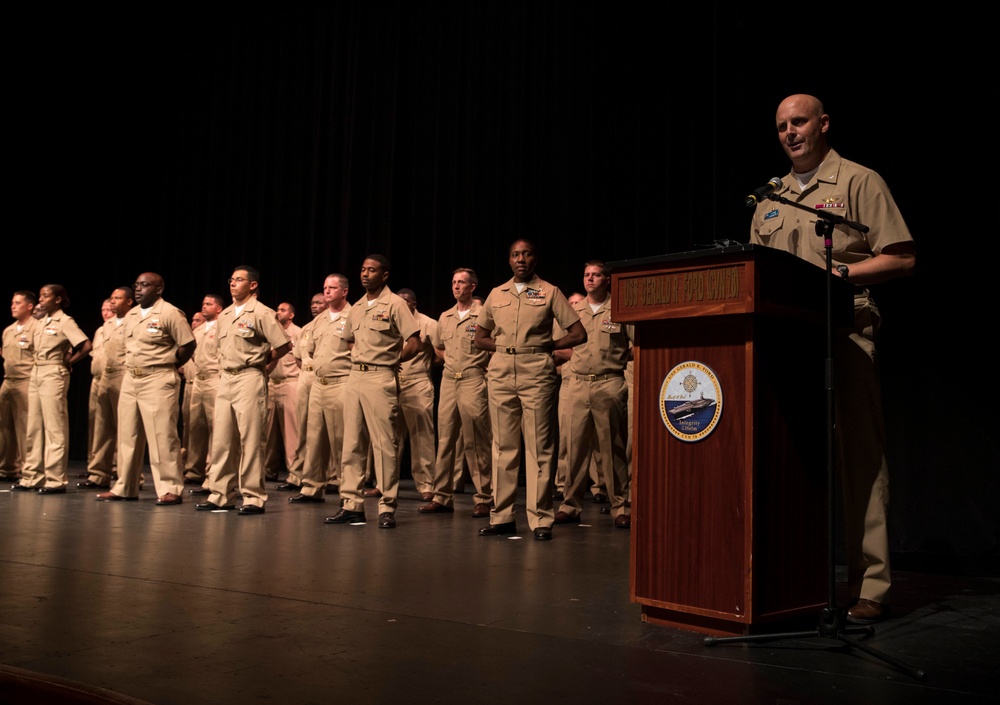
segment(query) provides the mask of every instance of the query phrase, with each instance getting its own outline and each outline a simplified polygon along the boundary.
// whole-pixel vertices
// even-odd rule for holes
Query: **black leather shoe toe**
[[[310,503],[321,503],[325,502],[325,498],[322,496],[313,496],[301,494],[297,494],[288,499],[289,503],[303,504]]]
[[[328,524],[339,524],[366,523],[365,514],[362,512],[341,509],[336,515],[324,518],[324,522]]]
[[[495,536],[516,534],[516,526],[515,522],[505,522],[507,523],[492,524],[479,530],[478,533],[481,536]]]
[[[533,530],[533,535],[536,540],[552,540],[552,531],[551,527],[539,527]]]

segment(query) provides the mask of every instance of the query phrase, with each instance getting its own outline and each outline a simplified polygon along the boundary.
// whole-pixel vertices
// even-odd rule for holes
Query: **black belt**
[[[395,365],[382,365],[363,363],[354,363],[352,366],[352,370],[365,372],[379,370],[386,370],[395,371],[396,367]]]
[[[505,354],[513,355],[520,354],[547,354],[551,353],[552,348],[542,347],[525,347],[503,346],[497,346],[496,351]]]

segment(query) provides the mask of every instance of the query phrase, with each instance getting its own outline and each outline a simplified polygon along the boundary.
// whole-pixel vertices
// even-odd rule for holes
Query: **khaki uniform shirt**
[[[275,311],[262,303],[254,297],[250,297],[241,312],[237,313],[235,304],[227,307],[218,318],[219,365],[223,371],[233,371],[249,367],[264,368],[269,360],[272,349],[280,347],[289,341],[288,337],[276,320]]]
[[[611,297],[609,296],[595,313],[586,298],[574,306],[588,334],[586,343],[574,347],[569,361],[563,365],[564,374],[592,375],[623,374],[627,363],[632,334],[631,327],[611,321]]]
[[[366,295],[353,305],[348,315],[348,341],[353,342],[352,363],[384,366],[393,366],[397,364],[405,341],[419,332],[419,328],[405,301],[390,291],[389,287],[384,287],[380,295],[370,306]]]
[[[580,318],[560,289],[536,276],[530,280],[519,295],[513,278],[506,283],[492,290],[484,303],[479,319],[479,324],[491,330],[498,352],[505,348],[513,348],[519,353],[530,348],[551,350],[553,346],[553,320],[566,330]]]
[[[865,235],[843,224],[836,225],[833,230],[831,255],[834,265],[843,264],[850,265],[872,258],[888,245],[912,241],[912,237],[884,181],[876,172],[843,158],[834,150],[830,151],[805,189],[801,189],[793,174],[786,175],[783,188],[775,193],[787,199],[868,226],[870,231]],[[751,225],[751,242],[785,250],[820,267],[826,267],[825,239],[816,234],[815,223],[820,219],[803,210],[766,199],[757,205]]]
[[[218,352],[218,333],[219,325],[218,318],[213,323],[207,322],[193,330],[196,342],[196,348],[190,362],[193,362],[195,377],[199,379],[207,379],[219,376],[220,370]]]
[[[312,360],[313,370],[317,377],[325,379],[346,375],[350,373],[351,355],[348,339],[350,331],[349,324],[350,304],[345,304],[344,309],[336,313],[336,318],[331,320],[331,314],[329,310],[323,312],[312,322],[314,325],[308,339],[303,344],[305,356]]]
[[[17,322],[10,325],[2,332],[2,354],[4,362],[4,378],[12,381],[28,379],[34,362],[34,330],[40,324],[36,319],[29,317],[27,321],[22,327],[20,331],[17,330]]]
[[[421,343],[417,353],[414,357],[401,364],[400,371],[401,380],[406,379],[415,379],[419,377],[429,377],[432,371],[433,362],[436,357],[434,350],[434,339],[437,334],[437,322],[418,311],[413,316],[419,328]]]
[[[125,367],[126,361],[125,338],[125,328],[124,319],[113,318],[107,321],[99,330],[94,342],[96,348],[96,338],[100,336],[103,363],[100,373],[111,373],[116,372]]]
[[[478,320],[483,306],[477,301],[473,301],[471,307],[464,318],[459,315],[457,305],[442,314],[439,319],[436,331],[435,346],[444,352],[444,372],[454,375],[470,368],[479,368],[485,371],[490,357],[490,352],[476,348],[473,343]]]
[[[299,375],[300,371],[294,357],[289,353],[279,359],[269,376],[270,381],[276,383],[281,383],[297,379]],[[299,343],[302,329],[293,323],[286,328],[283,328],[294,349]]]
[[[103,333],[104,327],[103,325],[96,330],[92,340],[92,348],[90,352],[91,362],[91,375],[95,380],[99,379],[104,372],[105,367],[104,346],[104,335]]]
[[[177,349],[195,340],[191,327],[183,313],[176,307],[160,298],[153,305],[144,318],[140,306],[133,307],[125,316],[124,331],[126,358],[124,363],[130,369],[177,364]]]
[[[38,366],[64,364],[67,352],[88,340],[73,318],[59,310],[55,315],[39,321],[33,330],[34,352],[34,363]]]

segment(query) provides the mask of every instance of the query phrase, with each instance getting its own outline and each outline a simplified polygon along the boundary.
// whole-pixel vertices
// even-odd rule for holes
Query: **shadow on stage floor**
[[[533,541],[520,507],[518,537],[482,538],[476,532],[487,520],[471,518],[472,494],[457,497],[455,514],[421,516],[412,483],[404,482],[394,531],[377,528],[375,500],[370,500],[368,525],[334,526],[322,523],[338,504],[289,505],[285,493],[271,492],[265,516],[196,512],[189,497],[181,506],[156,507],[149,481],[140,502],[97,503],[93,491],[75,490],[75,477],[66,495],[0,492],[0,703],[154,703],[158,705],[241,702],[304,703],[510,703],[514,702],[623,703],[906,703],[995,702],[1000,658],[1000,579],[896,570],[892,620],[878,626],[866,644],[929,674],[921,682],[862,652],[825,638],[705,647],[703,634],[643,623],[639,606],[629,601],[629,534],[588,505],[582,525],[556,526],[552,542]]]

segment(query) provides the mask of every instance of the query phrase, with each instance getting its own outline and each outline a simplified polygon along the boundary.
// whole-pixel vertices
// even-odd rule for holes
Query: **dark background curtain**
[[[568,292],[580,288],[583,263],[593,257],[611,261],[689,250],[722,237],[747,241],[750,215],[742,202],[749,190],[789,171],[774,128],[774,108],[790,92],[810,92],[824,100],[831,117],[831,141],[842,155],[878,170],[890,185],[918,243],[919,273],[913,278],[875,287],[885,321],[881,343],[892,481],[893,548],[903,555],[932,555],[978,567],[1000,555],[998,418],[990,333],[989,275],[996,224],[991,200],[974,181],[988,181],[995,165],[996,53],[982,17],[960,5],[928,16],[845,5],[732,10],[715,3],[695,4],[536,0],[532,2],[350,2],[228,10],[173,4],[59,10],[21,9],[10,19],[8,224],[0,273],[9,292],[62,282],[75,301],[69,311],[89,334],[98,327],[100,302],[115,288],[150,270],[166,277],[165,298],[191,314],[210,291],[228,296],[226,281],[235,265],[249,263],[262,271],[261,299],[272,306],[290,300],[306,322],[309,300],[328,272],[345,272],[360,297],[358,272],[365,254],[380,252],[392,260],[390,287],[415,289],[421,310],[434,318],[452,304],[449,285],[454,267],[470,266],[480,274],[480,294],[510,277],[506,249],[515,237],[532,237],[541,249],[540,274]],[[87,365],[79,365],[71,388],[72,456],[85,458]]]

